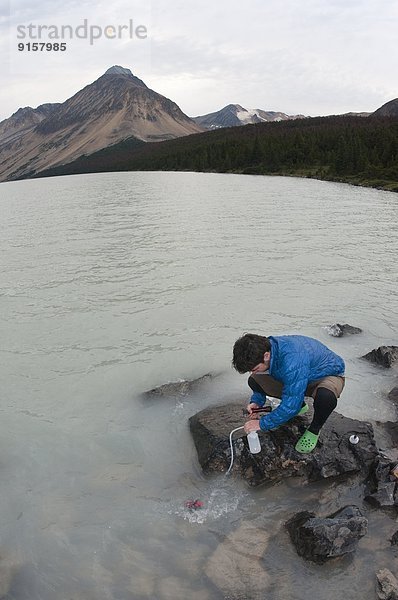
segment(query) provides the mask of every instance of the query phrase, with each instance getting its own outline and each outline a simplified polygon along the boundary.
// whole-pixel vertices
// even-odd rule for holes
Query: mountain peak
[[[240,111],[242,110],[246,110],[241,105],[237,104],[230,104],[226,106],[225,105],[224,109],[235,109]]]
[[[133,76],[133,75],[130,69],[122,67],[118,65],[114,65],[105,72],[104,75],[124,75]]]
[[[186,116],[174,102],[150,89],[128,69],[115,65],[94,81],[86,86],[60,105],[43,105],[37,109],[26,107],[0,125],[0,180],[28,175],[54,165],[73,161],[84,154],[88,155],[127,139],[132,138],[146,142],[160,141],[204,131]]]
[[[140,79],[133,74],[130,69],[117,65],[113,65],[115,66],[110,67],[98,81],[104,81],[103,79],[105,76],[105,81],[107,81],[109,75],[113,77],[118,76],[119,81],[122,81],[127,84],[127,82],[134,85],[148,89],[147,88],[146,84]]]

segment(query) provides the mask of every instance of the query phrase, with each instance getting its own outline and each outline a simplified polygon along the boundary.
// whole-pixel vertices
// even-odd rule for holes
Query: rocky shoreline
[[[370,422],[348,418],[334,411],[323,428],[317,448],[308,455],[298,454],[294,445],[311,421],[312,399],[307,399],[311,410],[274,431],[260,432],[261,452],[255,455],[250,453],[246,437],[242,428],[233,434],[233,462],[229,437],[232,430],[243,427],[247,398],[234,397],[215,406],[209,406],[189,418],[189,425],[202,474],[210,480],[215,476],[227,486],[238,487],[242,481],[252,490],[253,498],[260,502],[259,511],[231,521],[230,530],[206,559],[203,568],[206,584],[213,588],[214,598],[226,600],[258,600],[281,597],[302,598],[307,585],[310,594],[319,594],[319,581],[328,582],[328,600],[335,597],[398,600],[398,469],[398,421]],[[157,401],[163,397],[173,397],[179,402],[193,394],[209,393],[215,375],[209,373],[197,379],[167,383],[143,394],[143,401]],[[392,369],[398,359],[398,346],[381,346],[357,358],[373,363],[379,369]],[[358,327],[337,323],[324,328],[330,335],[338,338],[362,333]],[[294,577],[306,577],[311,573],[316,579],[300,584],[300,591],[292,588]],[[398,385],[388,393],[388,398],[398,411]],[[341,577],[345,572],[350,587],[342,597]],[[358,568],[363,580],[357,580],[356,572]],[[222,480],[231,466],[230,476]],[[280,575],[276,582],[275,571]]]
[[[354,553],[361,538],[368,536],[368,518],[376,510],[386,511],[390,518],[397,523],[396,531],[389,540],[377,540],[378,544],[389,544],[393,553],[398,546],[398,452],[396,445],[398,434],[398,423],[371,423],[348,418],[334,412],[323,427],[318,447],[308,455],[299,454],[294,448],[296,441],[311,421],[310,413],[294,419],[277,430],[259,433],[261,444],[261,452],[254,455],[250,453],[246,437],[242,430],[235,432],[233,445],[234,453],[232,475],[241,478],[251,487],[274,485],[291,478],[297,478],[304,487],[323,480],[332,484],[335,480],[340,487],[349,489],[351,496],[357,499],[357,504],[340,506],[334,513],[318,515],[304,506],[284,524],[299,556],[303,559],[321,565],[325,563],[332,564],[344,555]],[[189,426],[197,452],[199,463],[205,475],[226,473],[231,463],[230,432],[242,425],[244,418],[242,412],[246,402],[242,401],[206,408],[189,418]],[[398,582],[393,572],[385,567],[375,570],[375,597],[384,600],[398,600]],[[394,346],[382,346],[360,357],[389,369],[398,358],[398,348]],[[262,574],[258,580],[257,597],[262,597],[267,588],[267,578]],[[229,598],[243,598],[223,580],[225,585],[219,584],[224,593],[228,587]],[[331,334],[340,337],[346,333],[359,333],[338,325]],[[398,387],[390,391],[389,398],[398,409]],[[378,447],[375,437],[375,429],[383,434],[383,448]],[[261,547],[261,533],[255,538]],[[261,560],[261,548],[257,558]]]
[[[287,477],[300,477],[307,483],[351,474],[362,473],[364,477],[369,475],[378,453],[371,424],[348,418],[335,412],[328,420],[323,429],[318,446],[314,452],[306,455],[299,454],[294,447],[297,441],[311,422],[311,411],[302,417],[297,417],[276,430],[268,432],[259,432],[262,452],[254,455],[250,453],[246,436],[242,430],[234,435],[234,457],[233,472],[240,475],[251,487],[278,482]],[[191,432],[198,454],[199,462],[205,474],[226,472],[231,461],[229,435],[231,431],[241,426],[244,418],[242,414],[243,403],[233,403],[205,409],[190,418],[189,423]],[[350,443],[350,436],[356,436],[360,439],[357,444]]]

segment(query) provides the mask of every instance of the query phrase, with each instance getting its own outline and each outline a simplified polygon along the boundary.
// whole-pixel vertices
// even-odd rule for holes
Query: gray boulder
[[[357,506],[348,506],[325,518],[320,518],[309,512],[300,512],[286,523],[287,529],[299,555],[309,560],[319,563],[323,563],[328,559],[344,555],[355,551],[360,538],[367,533],[368,522]]]
[[[379,456],[376,461],[369,478],[365,495],[365,500],[377,508],[398,508],[398,479],[392,474],[395,464],[391,462],[383,456]]]
[[[307,482],[362,472],[366,478],[377,456],[372,426],[368,423],[347,418],[337,413],[332,413],[322,430],[317,448],[311,454],[299,454],[294,447],[299,437],[303,434],[311,419],[308,412],[304,417],[297,417],[275,431],[259,433],[261,445],[261,452],[253,456],[249,451],[246,436],[242,429],[234,435],[234,462],[233,471],[240,474],[250,486],[256,486],[266,483],[276,482],[292,476],[302,476]],[[206,474],[227,472],[231,458],[229,436],[232,430],[244,424],[245,419],[242,413],[243,404],[231,403],[226,405],[204,409],[189,419],[190,428],[198,454],[199,463]],[[354,433],[359,437],[359,442],[355,444],[350,443],[349,439]]]
[[[146,398],[178,396],[185,396],[197,390],[201,385],[215,377],[213,374],[205,374],[199,378],[192,380],[183,380],[167,383],[143,393],[143,397]]]
[[[371,362],[382,366],[388,368],[390,368],[394,362],[398,359],[398,346],[381,346],[378,348],[373,350],[362,357],[363,358]]]
[[[398,600],[398,582],[395,576],[387,569],[381,569],[376,573],[377,581],[377,595],[380,600]]]
[[[357,334],[362,333],[362,329],[352,326],[348,324],[340,324],[336,323],[327,327],[327,331],[331,336],[336,337],[341,337],[348,334]]]

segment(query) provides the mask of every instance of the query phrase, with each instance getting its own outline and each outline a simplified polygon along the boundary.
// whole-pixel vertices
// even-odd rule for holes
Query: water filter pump
[[[253,431],[247,435],[247,438],[250,452],[253,454],[258,454],[261,450],[261,446],[259,437],[257,432]],[[231,431],[229,438],[230,444],[231,456],[231,460],[230,465],[225,475],[227,475],[231,472],[234,460],[234,453],[233,449],[232,436],[235,432],[245,428],[242,426]]]

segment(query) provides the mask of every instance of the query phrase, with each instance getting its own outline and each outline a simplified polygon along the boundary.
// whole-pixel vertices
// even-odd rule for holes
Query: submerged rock
[[[337,323],[326,327],[327,332],[334,337],[341,337],[347,334],[357,334],[362,333],[362,329],[352,326],[348,324],[339,324]]]
[[[286,523],[287,529],[299,555],[307,559],[318,563],[322,563],[331,558],[354,552],[357,546],[359,539],[367,533],[368,522],[357,506],[348,506],[325,518],[316,517],[314,513],[306,512],[300,512]]]
[[[10,592],[13,585],[13,581],[17,578],[18,572],[22,570],[22,567],[17,560],[12,557],[4,556],[3,553],[0,557],[0,598],[4,598],[9,597]]]
[[[259,432],[261,444],[261,453],[254,455],[250,453],[243,429],[234,434],[234,470],[240,473],[250,486],[256,486],[266,483],[276,482],[292,476],[301,476],[308,481],[313,481],[360,472],[368,475],[377,455],[372,426],[368,423],[347,418],[337,413],[332,413],[322,430],[318,446],[312,453],[304,455],[297,452],[294,447],[297,441],[311,421],[310,416],[297,417],[275,431]],[[232,403],[222,406],[204,409],[189,419],[190,428],[198,454],[199,463],[206,474],[214,472],[227,472],[231,459],[229,437],[231,430],[243,425],[245,420],[242,414],[243,404]],[[358,444],[351,444],[349,438],[354,434],[360,438]]]
[[[271,575],[265,571],[262,558],[267,548],[271,532],[260,527],[255,523],[244,521],[237,529],[227,536],[223,542],[218,546],[214,553],[209,559],[205,567],[205,573],[212,582],[223,594],[225,598],[237,600],[247,599],[254,600],[264,600],[267,596],[268,589],[272,581]]]
[[[398,529],[393,535],[391,538],[391,545],[398,546]]]
[[[398,346],[381,346],[378,348],[373,350],[362,357],[363,358],[373,363],[375,363],[387,368],[390,368],[394,362],[398,360]]]
[[[380,600],[398,600],[398,582],[395,576],[389,570],[384,568],[378,571],[376,575],[377,579],[377,595]]]
[[[202,384],[214,378],[216,376],[212,374],[205,374],[199,378],[192,380],[183,380],[167,383],[143,393],[143,397],[146,398],[160,396],[185,396],[194,391]]]

